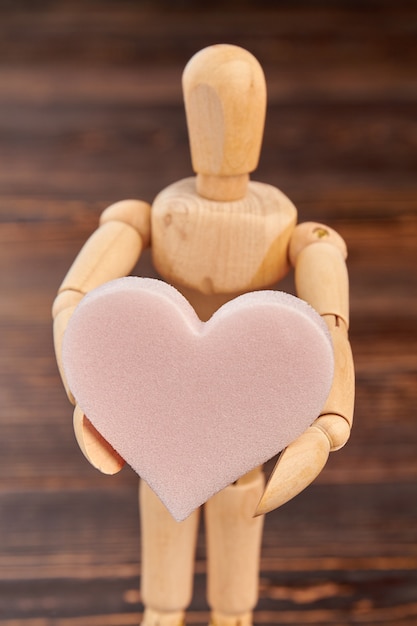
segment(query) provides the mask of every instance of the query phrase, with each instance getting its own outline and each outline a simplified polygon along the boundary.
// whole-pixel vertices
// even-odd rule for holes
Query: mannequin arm
[[[341,448],[349,439],[353,416],[354,394],[354,372],[352,355],[348,338],[349,315],[348,288],[348,277],[345,263],[346,249],[344,242],[336,232],[329,228],[315,223],[306,223],[297,227],[293,236],[290,247],[290,259],[295,268],[295,279],[297,295],[309,303],[324,319],[328,327],[333,343],[335,366],[333,384],[323,410],[312,426],[282,452],[272,473],[255,514],[263,514],[280,506],[298,494],[316,478],[326,464],[330,452]]]
[[[79,253],[60,286],[52,308],[54,323],[54,343],[57,362],[63,383],[71,403],[76,403],[67,384],[62,366],[62,341],[69,320],[77,305],[85,294],[107,281],[127,275],[135,265],[142,251],[150,243],[150,206],[145,202],[134,200],[126,200],[111,205],[101,215],[98,229],[91,235]],[[74,426],[77,440],[83,453],[93,465],[105,473],[113,473],[120,470],[124,462],[99,434],[77,406],[74,412]]]

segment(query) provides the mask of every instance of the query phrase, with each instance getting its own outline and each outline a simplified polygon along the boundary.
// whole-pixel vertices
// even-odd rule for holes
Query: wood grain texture
[[[7,626],[138,626],[142,607],[139,595],[140,564],[136,478],[128,468],[113,477],[102,476],[88,465],[76,446],[72,429],[72,410],[61,387],[53,352],[50,310],[56,291],[78,250],[95,227],[101,211],[111,202],[130,197],[151,201],[161,188],[192,173],[179,83],[184,63],[201,47],[222,40],[249,48],[263,64],[270,91],[264,145],[260,165],[253,178],[280,187],[298,207],[300,219],[325,222],[338,231],[347,242],[351,295],[351,337],[356,369],[357,391],[354,427],[349,445],[332,455],[324,472],[309,489],[266,519],[262,558],[261,597],[255,616],[256,624],[413,626],[417,621],[417,382],[417,275],[416,271],[417,225],[416,5],[410,2],[261,2],[210,3],[210,8],[196,9],[194,3],[59,0],[55,2],[0,2],[0,304],[2,348],[0,355],[0,624]],[[200,533],[197,549],[197,573],[188,624],[207,624],[204,536]],[[136,270],[141,274],[152,274],[147,252]],[[294,282],[288,277],[281,286],[292,291]]]

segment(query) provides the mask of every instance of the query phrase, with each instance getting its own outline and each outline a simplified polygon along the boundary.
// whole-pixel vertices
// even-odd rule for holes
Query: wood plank
[[[27,104],[0,106],[1,158],[8,162],[8,168],[0,171],[1,190],[5,196],[30,197],[49,196],[89,202],[94,199],[113,201],[125,197],[142,197],[150,201],[162,187],[175,180],[192,174],[189,157],[183,106],[156,106],[78,106],[78,100],[57,107],[53,104],[31,109]],[[304,208],[303,201],[311,203],[318,194],[328,203],[333,199],[335,216],[341,203],[344,216],[363,210],[362,200],[373,200],[373,217],[388,206],[397,194],[408,203],[408,213],[416,214],[412,199],[415,190],[416,148],[417,127],[414,104],[321,103],[271,105],[268,113],[264,147],[260,166],[253,178],[271,181],[284,190],[300,208],[300,217],[304,220],[312,212]],[[164,155],[164,169],[156,180],[157,162]],[[42,215],[42,204],[32,208]],[[7,205],[1,210],[7,218]],[[58,216],[60,204],[57,200],[56,209]],[[31,158],[34,151],[38,153],[36,159]]]
[[[309,621],[322,605],[324,623],[339,612],[341,617],[348,607],[362,605],[362,615],[365,622],[366,606],[376,609],[375,617],[368,621],[376,625],[385,605],[390,615],[415,616],[415,605],[412,601],[415,588],[417,559],[416,544],[417,501],[414,486],[316,486],[272,515],[267,521],[262,563],[260,613],[269,611],[285,623],[287,619]],[[8,601],[2,604],[1,618],[47,617],[57,612],[62,618],[93,614],[97,592],[102,597],[101,612],[109,618],[116,613],[141,610],[137,587],[140,570],[137,564],[137,512],[129,491],[118,489],[100,491],[95,489],[83,494],[57,492],[46,495],[27,493],[24,499],[13,494],[0,496],[1,506],[14,521],[13,526],[3,517],[0,529],[9,546],[9,553],[2,554],[0,563],[9,574],[1,579],[0,591]],[[203,593],[204,580],[203,547],[200,538],[197,588]],[[403,526],[398,526],[398,502],[409,502]],[[402,591],[402,609],[391,607],[398,586]],[[334,536],[329,540],[326,519],[331,515]],[[401,545],[391,540],[402,537]],[[33,580],[34,566],[39,567]],[[310,520],[307,528],[302,519]],[[408,524],[409,519],[413,525],[413,532]],[[41,548],[42,563],[38,563]],[[388,547],[381,553],[381,545]]]

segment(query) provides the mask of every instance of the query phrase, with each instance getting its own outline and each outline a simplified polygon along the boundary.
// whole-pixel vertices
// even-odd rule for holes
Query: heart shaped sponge
[[[320,316],[304,301],[283,292],[271,291],[252,292],[238,297],[224,305],[206,322],[201,322],[192,307],[178,291],[164,282],[147,278],[127,277],[110,282],[89,293],[74,312],[64,337],[63,356],[64,369],[70,387],[79,406],[103,436],[159,496],[175,519],[182,520],[215,493],[276,454],[302,433],[320,413],[329,392],[333,376],[333,351],[330,337]]]

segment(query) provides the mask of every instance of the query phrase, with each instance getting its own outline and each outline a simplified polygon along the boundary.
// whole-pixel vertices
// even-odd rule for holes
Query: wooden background
[[[332,457],[319,479],[299,497],[267,517],[262,559],[260,601],[255,615],[257,624],[410,626],[417,624],[417,335],[416,331],[417,155],[417,3],[398,1],[189,2],[109,0],[0,1],[0,265],[1,269],[0,528],[0,623],[4,626],[119,626],[139,624],[141,608],[139,593],[140,559],[135,475],[128,469],[110,479],[92,469],[79,453],[72,433],[71,412],[57,374],[51,340],[50,307],[60,281],[106,204],[132,196],[149,200],[166,185],[191,173],[180,87],[181,70],[190,56],[203,46],[222,41],[244,45],[263,63],[269,86],[269,107],[263,156],[255,178],[279,186],[299,207],[300,220],[315,219],[336,228],[348,242],[352,318],[351,335],[357,370],[356,422],[349,445]],[[207,624],[204,576],[204,536],[198,546],[195,593],[188,624]]]

